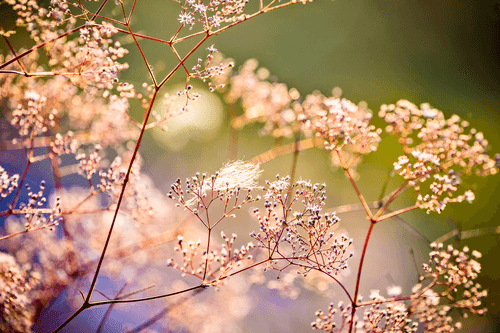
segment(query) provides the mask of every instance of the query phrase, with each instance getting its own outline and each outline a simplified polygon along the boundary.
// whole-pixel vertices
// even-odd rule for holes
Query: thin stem
[[[17,54],[12,46],[9,41],[7,37],[8,36],[2,35],[4,39],[8,45],[15,58],[17,58]],[[22,63],[20,58],[18,58],[17,61],[23,72],[26,76],[27,71]]]
[[[358,306],[357,305],[357,300],[358,298],[361,279],[361,275],[364,261],[367,250],[368,243],[372,233],[375,223],[372,221],[368,230],[361,255],[356,281],[355,290],[354,296],[351,303],[352,303],[351,321],[350,322],[349,332],[352,332],[354,320],[355,313]]]
[[[238,132],[234,126],[229,125],[229,131],[230,129],[229,139],[228,160],[231,161],[236,159],[238,146]],[[236,105],[233,103],[227,105],[228,114],[229,122],[231,124],[233,120],[237,117],[236,110]]]
[[[190,34],[192,35],[187,36],[177,39],[173,38],[170,42],[173,44],[175,44],[191,38],[201,35],[206,34],[206,31],[203,30],[196,33]],[[184,25],[181,25],[174,36],[175,37],[180,31]]]
[[[122,299],[108,300],[89,303],[89,307],[92,307],[101,305],[112,304],[116,304],[120,303],[122,304],[129,303],[133,303],[146,301],[164,298],[173,296],[192,291],[199,289],[203,289],[208,287],[208,286],[201,284],[194,287],[188,288],[180,291],[164,294],[157,295],[148,297],[133,299]]]
[[[406,179],[396,190],[391,193],[387,201],[385,201],[383,205],[377,212],[373,217],[374,220],[378,220],[379,217],[387,210],[390,205],[397,197],[400,194],[405,190],[408,183]]]
[[[207,242],[206,257],[205,266],[202,280],[205,281],[206,276],[207,274],[208,266],[208,262],[210,254],[209,249],[210,251],[210,246],[211,234],[212,228],[208,228],[208,237]]]
[[[490,235],[500,235],[500,226],[490,228],[483,228],[471,230],[462,231],[455,229],[438,238],[433,242],[437,243],[443,243],[452,238],[457,238],[461,240]]]
[[[417,280],[417,282],[420,277],[419,266],[417,263],[415,256],[415,254],[412,248],[410,248],[410,252],[416,273],[417,273],[416,280]]]
[[[1,65],[0,64],[0,69],[2,69],[11,64],[15,62],[34,51],[39,49],[50,43],[52,43],[57,40],[67,36],[88,26],[86,25],[82,25],[78,27],[77,27],[50,40],[37,45],[13,58],[6,62]]]
[[[401,217],[396,215],[396,216],[391,217],[396,220],[396,222],[406,229],[408,231],[414,235],[414,236],[425,244],[430,246],[430,240],[425,237],[420,231],[407,222],[402,218]]]
[[[386,190],[390,180],[392,177],[393,170],[389,170],[388,176],[387,176],[382,188],[379,196],[379,200],[377,201],[381,202],[383,200],[385,193]]]
[[[162,87],[171,77],[178,69],[192,54],[193,53],[211,36],[207,33],[188,53],[172,70],[160,83],[158,86],[158,88]]]
[[[290,144],[281,146],[276,146],[269,150],[263,153],[258,155],[251,160],[253,163],[264,164],[280,156],[286,155],[294,152],[297,146],[299,151],[301,151],[315,147],[317,147],[321,145],[323,141],[318,138],[308,138],[300,141],[298,145],[295,143]]]
[[[175,303],[168,306],[167,306],[158,313],[143,323],[136,327],[132,330],[127,332],[128,333],[137,333],[148,327],[152,325],[158,321],[166,314],[172,309],[180,305],[189,299],[190,298],[186,297],[181,300],[180,300]],[[193,297],[200,293],[204,291],[206,289],[198,289],[193,292]]]
[[[173,52],[179,61],[183,61],[182,60],[180,56],[174,46],[175,45],[170,45]],[[189,71],[186,67],[184,63],[182,63],[182,65],[185,71],[188,76],[188,80],[189,78]]]
[[[93,16],[91,20],[93,21],[102,10],[108,1],[109,0],[104,0],[98,9],[94,15],[93,13]]]
[[[135,43],[147,68],[149,74],[152,80],[155,87],[157,87],[157,84],[156,79],[150,65],[149,64],[138,42],[134,32],[131,30],[129,21],[126,24],[126,28],[127,28]],[[123,13],[124,16],[124,20],[127,21],[127,17],[126,17],[125,13]],[[124,8],[122,3],[122,9],[124,12]],[[134,2],[134,7],[135,5],[135,0]]]
[[[226,26],[212,32],[211,31],[211,35],[215,35],[220,33],[232,27],[245,21],[253,18],[259,15],[278,9],[292,5],[296,3],[301,3],[299,2],[290,2],[282,4],[273,7],[269,7],[277,0],[273,0],[272,2],[263,9],[253,14],[244,16],[242,20],[232,23]]]
[[[96,331],[96,333],[99,333],[103,331],[104,326],[112,311],[114,306],[114,304],[111,304],[106,311]],[[115,299],[117,299],[121,296],[120,295],[128,285],[128,282],[126,282],[116,295]]]
[[[127,25],[129,25],[131,21],[132,15],[134,11],[136,4],[136,0],[134,0],[132,7],[127,20]]]
[[[359,199],[364,208],[367,215],[371,220],[373,216],[369,207],[366,201],[357,186],[354,179],[351,174],[349,170],[349,167],[346,165],[344,160],[340,152],[340,150],[336,149],[337,155],[346,175],[349,180]]]
[[[413,206],[408,207],[383,215],[376,219],[376,223],[380,222],[386,219],[397,216],[406,212],[419,208],[417,205],[413,205]]]
[[[297,259],[301,258],[294,257],[290,258],[286,257],[279,257],[275,258],[267,258],[244,268],[227,275],[219,278],[219,280],[223,280],[233,276],[241,273],[247,270],[252,269],[269,261],[280,260],[284,260],[288,261]],[[347,289],[340,281],[330,274],[316,267],[309,266],[293,263],[294,266],[304,267],[315,270],[327,275],[331,278],[340,286],[347,296],[351,302],[353,301],[352,297]]]
[[[82,311],[90,306],[90,302],[97,280],[107,249],[109,245],[112,233],[124,195],[126,187],[128,183],[134,161],[137,155],[145,130],[147,122],[151,113],[152,109],[158,90],[155,91],[151,99],[150,105],[145,115],[142,128],[129,164],[128,168],[119,197],[112,221],[98,264],[91,283],[88,294],[84,302],[80,308],[54,332],[54,333],[59,331],[78,315]]]
[[[73,320],[82,312],[88,308],[90,307],[88,303],[84,302],[80,308],[67,319],[57,328],[52,332],[55,333],[60,332],[63,328]]]
[[[31,142],[30,147],[27,154],[27,164],[25,168],[18,187],[14,198],[10,206],[11,210],[15,209],[21,191],[24,184],[27,173],[32,163],[33,147],[34,136],[32,135],[31,139],[30,140]]]
[[[84,302],[80,308],[71,316],[56,329],[53,333],[59,332],[68,324],[77,317],[80,313],[89,308],[96,306],[109,304],[126,303],[132,303],[163,298],[172,296],[192,291],[194,290],[208,288],[204,285],[199,285],[194,287],[189,288],[179,291],[171,293],[153,296],[144,298],[132,299],[124,299],[126,300],[119,299],[102,301],[98,302],[88,303]]]
[[[300,142],[301,133],[300,128],[297,131],[295,140],[294,153],[293,151],[292,164],[290,174],[290,183],[292,184],[294,181],[297,164],[299,152]]]
[[[120,194],[115,211],[113,218],[103,250],[97,266],[96,271],[93,278],[86,301],[87,303],[89,302],[96,284],[98,275],[103,262],[106,251],[110,241],[114,225],[116,221],[121,204],[124,197],[125,190],[128,183],[134,161],[135,161],[143,136],[145,132],[146,125],[152,110],[154,102],[156,98],[158,90],[155,91],[151,99],[150,105],[148,109],[144,118],[143,125],[128,167]]]
[[[0,237],[0,241],[17,236],[30,232],[34,231],[41,230],[53,227],[57,225],[57,222],[55,222],[50,224],[35,228],[29,228],[19,232]]]

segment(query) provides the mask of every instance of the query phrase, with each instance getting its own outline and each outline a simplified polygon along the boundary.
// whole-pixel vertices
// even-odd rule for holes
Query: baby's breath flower
[[[433,243],[428,264],[424,264],[425,274],[421,277],[421,281],[427,281],[429,287],[425,288],[421,282],[413,288],[410,306],[410,312],[424,324],[426,331],[453,332],[459,325],[454,324],[450,313],[454,308],[473,313],[483,314],[487,309],[481,307],[481,301],[488,293],[472,281],[477,278],[482,266],[475,260],[469,257],[469,249],[465,247],[462,252],[449,245],[445,250],[442,244]],[[441,299],[446,300],[441,303]]]

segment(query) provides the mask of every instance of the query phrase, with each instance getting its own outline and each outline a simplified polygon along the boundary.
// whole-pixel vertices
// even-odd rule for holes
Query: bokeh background
[[[406,1],[381,0],[354,1],[339,0],[314,2],[305,6],[299,5],[256,18],[231,29],[210,41],[225,55],[234,59],[238,68],[246,59],[254,58],[273,75],[275,79],[299,90],[303,97],[316,89],[327,95],[336,85],[343,90],[343,96],[355,102],[365,101],[376,114],[382,104],[406,99],[418,105],[426,101],[449,116],[456,114],[470,121],[471,126],[483,131],[491,145],[493,153],[500,151],[499,125],[500,121],[500,3],[496,1]],[[487,179],[468,179],[476,194],[476,201],[472,204],[451,205],[440,215],[419,211],[402,216],[431,240],[457,228],[465,230],[498,226],[500,222],[498,186],[500,177],[494,176]],[[214,139],[207,142],[196,137],[180,150],[166,150],[154,158],[146,158],[146,165],[160,181],[164,178],[171,180],[184,172],[216,171],[227,157],[228,137],[227,118]],[[365,277],[371,274],[378,277],[363,284],[365,293],[382,283],[389,284],[388,274],[398,284],[414,271],[409,250],[419,246],[395,221],[389,221],[375,233],[370,249],[376,253],[367,257],[374,264],[367,269]],[[498,255],[500,251],[497,234],[454,243],[458,246],[466,245],[483,253],[481,283],[491,291],[488,300],[489,316],[464,326],[464,331],[499,331],[500,296]],[[328,184],[329,199],[333,206],[358,202],[342,172],[332,168],[326,156],[312,149],[299,155],[297,175]],[[358,169],[360,175],[359,186],[369,200],[377,199],[382,184],[399,151],[395,142],[389,139],[380,145],[379,152],[368,157]],[[273,318],[286,316],[290,331],[310,321],[300,314],[310,312],[317,304],[309,304],[305,295],[296,306],[284,300],[274,303],[270,301],[257,307],[252,323],[261,322],[258,326],[261,331],[282,331],[280,324],[268,324]],[[273,139],[258,137],[258,126],[249,126],[240,134],[238,158],[248,159],[268,149]],[[167,37],[177,26],[164,19],[171,7],[164,12],[151,12],[145,7],[138,7],[149,19],[143,23],[145,31],[157,30],[156,36]],[[361,215],[348,214],[343,216],[344,227],[360,244],[366,231]],[[292,157],[285,156],[263,166],[266,178],[288,173]],[[164,56],[167,50],[158,50],[151,44],[150,54],[160,54],[156,66],[169,68]],[[152,139],[160,146],[167,146],[154,134]],[[425,250],[421,249],[417,259],[425,260]],[[156,148],[151,148],[151,155],[157,154]],[[406,203],[415,199],[409,194]],[[329,304],[323,301],[323,309]]]
[[[495,0],[477,1],[422,1],[368,0],[358,1],[337,0],[315,2],[305,5],[297,5],[249,20],[209,40],[221,53],[234,59],[237,67],[251,57],[270,71],[274,79],[296,88],[303,96],[317,90],[328,96],[334,87],[340,87],[345,97],[356,103],[363,101],[377,114],[381,104],[406,99],[418,105],[426,101],[448,115],[457,114],[470,122],[471,126],[483,131],[494,152],[500,152],[500,139],[498,128],[500,124],[500,2]],[[188,177],[197,172],[214,172],[226,162],[228,157],[229,135],[227,112],[217,94],[210,94],[201,84],[196,86],[202,94],[201,104],[194,103],[190,114],[170,122],[171,133],[165,133],[155,130],[148,132],[141,150],[144,161],[143,171],[150,174],[158,187],[166,192],[175,179]],[[378,289],[393,283],[402,285],[407,291],[415,281],[416,273],[410,251],[414,251],[417,262],[425,262],[427,249],[395,221],[387,221],[376,228],[370,244],[362,291],[366,298],[369,289]],[[484,179],[471,178],[465,182],[471,185],[477,197],[473,204],[450,205],[441,215],[415,211],[402,216],[431,240],[457,228],[464,230],[500,226],[500,196],[498,190],[500,179],[498,175]],[[296,300],[283,299],[276,291],[254,287],[253,310],[239,326],[242,332],[302,332],[308,330],[316,309],[326,309],[330,301],[305,290]],[[485,318],[465,320],[463,332],[500,332],[500,270],[497,257],[500,253],[499,234],[455,242],[459,247],[466,245],[483,253],[480,283],[490,290],[490,295],[487,299],[489,312]],[[321,151],[313,149],[299,154],[297,176],[317,182],[326,182],[329,207],[358,202],[355,194],[341,171],[332,167],[328,157]],[[138,2],[132,26],[136,31],[168,40],[178,27],[179,5],[172,1],[150,0],[146,2]],[[381,144],[378,152],[367,157],[357,170],[360,174],[359,187],[369,202],[377,199],[383,183],[399,152],[396,141],[389,138]],[[259,125],[246,126],[239,136],[237,158],[247,160],[271,148],[274,139],[258,136]],[[143,49],[158,76],[167,73],[177,63],[169,48],[150,41],[140,41]],[[362,213],[341,214],[342,226],[354,240],[359,254],[367,227]],[[126,58],[131,68],[123,73],[121,79],[139,86],[147,80],[144,63],[133,50]],[[289,173],[292,156],[284,156],[263,165],[265,179]],[[245,218],[231,227],[244,236],[258,227]],[[164,90],[177,91],[185,78],[178,74]],[[414,198],[409,192],[396,206],[403,207],[411,203]],[[143,111],[137,106],[132,115],[140,120]],[[178,48],[182,56],[194,44]],[[388,189],[396,187],[399,180],[393,178]],[[354,283],[346,278],[346,285],[352,290]],[[205,56],[207,51],[200,51],[194,56]],[[123,37],[122,45],[130,41]]]

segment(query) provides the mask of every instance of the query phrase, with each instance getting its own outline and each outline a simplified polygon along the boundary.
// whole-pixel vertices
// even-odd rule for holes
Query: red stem
[[[371,236],[372,231],[375,224],[375,222],[371,221],[369,229],[366,236],[365,241],[363,248],[359,265],[358,272],[356,280],[355,292],[352,301],[352,306],[351,319],[350,323],[349,332],[351,333],[353,329],[354,319],[355,313],[358,306],[357,303],[357,297],[358,299],[360,285],[362,269],[364,261],[364,260],[367,250],[368,243]]]

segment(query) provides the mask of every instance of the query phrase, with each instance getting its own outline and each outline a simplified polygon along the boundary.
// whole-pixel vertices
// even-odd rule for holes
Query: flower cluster
[[[15,174],[11,176],[9,176],[8,172],[2,167],[0,165],[0,201],[9,195],[16,189],[18,188],[19,184],[19,175]]]
[[[368,307],[364,310],[363,321],[359,324],[361,324],[365,332],[381,332],[391,332],[412,333],[417,331],[418,327],[418,322],[414,321],[409,318],[410,314],[407,307],[403,301],[388,301],[382,296],[380,294],[378,290],[372,290],[370,294],[372,305]],[[400,296],[401,288],[396,286],[388,289],[389,296]]]
[[[53,208],[49,209],[43,209],[42,207],[47,201],[43,194],[45,187],[45,183],[43,180],[40,184],[40,190],[36,193],[32,192],[31,187],[26,183],[26,188],[28,191],[29,202],[27,204],[23,203],[20,204],[20,209],[26,220],[25,226],[26,230],[42,226],[50,227],[51,229],[62,221],[62,217],[60,217],[62,213],[60,199],[61,198],[57,197]]]
[[[11,124],[19,130],[19,135],[22,137],[28,137],[33,138],[47,132],[49,128],[54,126],[54,114],[58,111],[53,110],[48,114],[43,113],[47,99],[33,91],[28,91],[25,95],[27,102],[27,106],[26,108],[19,104],[16,110],[12,111],[12,117]]]
[[[59,134],[61,133],[56,133],[55,137],[50,143],[50,152],[56,156],[59,156],[67,154],[75,154],[78,147],[78,143],[76,139],[74,139],[74,134],[72,131],[68,131],[65,135]]]
[[[409,311],[424,324],[426,331],[439,332],[452,332],[456,329],[461,327],[460,323],[454,323],[450,313],[453,309],[458,309],[466,316],[466,311],[476,314],[485,314],[486,310],[482,305],[481,300],[487,295],[487,291],[482,289],[480,285],[474,282],[481,270],[481,265],[475,260],[482,256],[477,250],[470,253],[469,247],[464,247],[462,251],[455,249],[449,244],[446,248],[441,244],[432,243],[429,263],[423,265],[425,273],[421,278],[422,282],[413,287]]]
[[[300,103],[292,106],[292,102],[299,98],[299,94],[295,89],[289,90],[285,84],[267,81],[270,74],[268,70],[264,68],[257,69],[259,63],[254,59],[246,61],[241,67],[236,75],[232,76],[229,81],[230,86],[225,95],[225,99],[228,103],[233,104],[240,100],[245,114],[234,119],[232,125],[238,129],[249,123],[256,122],[263,122],[265,123],[262,133],[272,135],[276,137],[291,137],[294,132],[292,125],[297,122],[297,116],[293,108],[299,107]]]
[[[258,165],[248,162],[236,161],[227,164],[219,171],[209,177],[204,173],[202,174],[198,173],[190,179],[186,179],[186,191],[183,190],[180,178],[171,187],[168,197],[178,202],[178,205],[184,207],[190,211],[201,220],[204,225],[209,228],[213,227],[226,217],[235,217],[233,211],[242,207],[242,205],[261,199],[259,196],[253,198],[251,194],[252,189],[257,189],[257,179],[261,172]],[[208,213],[205,221],[200,215],[201,211],[207,211],[210,205],[217,200],[221,200],[224,206],[223,216],[214,223],[209,220]],[[242,201],[239,200],[243,191],[247,191]],[[234,199],[233,205],[229,205],[230,199]]]
[[[324,97],[321,102],[323,107],[318,110],[317,103],[305,104],[304,112],[308,117],[308,126],[312,128],[315,132],[325,140],[325,148],[329,150],[340,149],[345,145],[350,144],[354,146],[353,150],[358,154],[365,154],[376,150],[379,140],[380,130],[376,130],[374,126],[369,124],[372,117],[371,113],[348,100],[344,98],[336,97],[332,97],[328,98]]]
[[[113,42],[111,37],[118,31],[111,24],[105,21],[99,25],[91,21],[86,21],[86,26],[80,29],[80,37],[69,41],[67,37],[57,38],[68,31],[74,29],[77,19],[72,13],[67,2],[58,0],[52,1],[50,11],[39,6],[36,1],[23,1],[9,0],[8,2],[18,14],[17,26],[25,26],[34,41],[38,43],[47,42],[45,49],[49,58],[48,64],[53,73],[69,78],[72,83],[82,88],[88,89],[92,86],[99,88],[111,88],[114,83],[118,82],[117,73],[129,66],[125,63],[121,64],[117,61],[129,52],[121,46],[119,42]]]
[[[239,249],[234,249],[233,245],[237,235],[233,233],[230,239],[221,231],[221,236],[223,240],[222,246],[218,246],[218,250],[213,249],[214,245],[211,244],[212,249],[202,251],[202,256],[197,257],[198,253],[201,249],[201,239],[196,242],[190,241],[185,245],[182,236],[178,236],[178,245],[173,249],[182,254],[183,261],[182,265],[177,264],[173,258],[167,260],[167,265],[179,270],[184,274],[188,274],[196,277],[202,280],[204,284],[214,286],[224,283],[225,281],[235,269],[241,267],[244,261],[252,260],[253,256],[248,253],[255,247],[251,242]],[[194,262],[199,259],[198,263]]]
[[[99,144],[94,147],[94,151],[89,154],[88,155],[82,152],[75,157],[78,162],[79,160],[79,174],[91,181],[93,175],[97,173],[100,167],[100,161],[103,159],[101,154],[102,148]]]
[[[346,99],[335,96],[328,98],[318,93],[307,97],[303,104],[303,112],[301,117],[306,124],[306,127],[324,140],[325,149],[337,152],[331,156],[334,165],[342,165],[337,154],[342,154],[342,159],[347,162],[347,167],[353,167],[361,161],[360,155],[371,153],[376,150],[380,141],[381,130],[370,124],[373,115],[365,108],[357,105]]]
[[[60,34],[73,28],[76,22],[76,18],[72,14],[69,8],[70,6],[66,1],[56,0],[51,1],[51,5],[50,9],[40,7],[36,0],[6,0],[5,2],[12,6],[18,17],[15,25],[26,27],[31,37],[36,43],[45,42],[52,39]],[[58,41],[57,45],[51,46],[56,48],[64,43]]]
[[[225,79],[229,82],[229,87],[224,93],[226,101],[232,105],[239,101],[245,112],[232,120],[232,126],[238,129],[249,123],[256,122],[264,122],[262,134],[277,137],[290,137],[299,130],[307,136],[315,135],[323,139],[327,150],[335,150],[342,155],[350,167],[354,166],[360,162],[360,155],[369,153],[376,150],[380,141],[381,129],[377,129],[370,123],[372,116],[371,112],[363,105],[359,106],[344,98],[340,98],[341,91],[337,88],[333,90],[334,96],[327,98],[318,91],[306,96],[303,102],[300,102],[300,93],[295,89],[288,89],[285,84],[274,82],[269,82],[269,71],[263,67],[258,69],[258,63],[254,58],[245,62],[234,76]],[[340,165],[337,153],[332,154],[332,160],[335,165]]]
[[[203,26],[203,30],[208,31],[214,28],[220,27],[221,23],[228,22],[233,22],[240,19],[240,15],[243,11],[248,0],[232,0],[226,1],[216,0],[212,0],[207,4],[202,3],[204,2],[193,0],[185,0],[183,5],[180,0],[177,0],[182,7],[182,13],[180,14],[178,19],[181,24],[190,26],[190,31],[196,23],[201,23]]]
[[[260,232],[250,234],[258,242],[258,246],[267,250],[271,256],[276,253],[279,259],[283,259],[289,264],[295,264],[301,268],[301,273],[306,275],[313,269],[329,274],[335,274],[347,268],[347,262],[354,254],[347,251],[352,244],[352,240],[344,235],[335,238],[331,228],[340,220],[335,214],[321,213],[321,207],[324,203],[325,198],[325,185],[313,184],[307,181],[300,180],[291,185],[288,177],[278,178],[275,182],[267,182],[267,190],[264,203],[265,211],[261,212],[259,208],[253,209],[260,226]],[[288,213],[294,210],[293,215]],[[283,245],[288,244],[288,248]]]
[[[379,116],[385,119],[389,124],[386,128],[387,132],[396,136],[402,145],[405,155],[399,157],[393,168],[407,181],[408,185],[414,187],[418,195],[417,206],[426,210],[440,212],[444,209],[447,203],[466,200],[470,202],[474,199],[473,191],[467,190],[464,195],[453,196],[461,183],[461,175],[474,173],[481,176],[496,174],[498,170],[496,161],[488,156],[488,143],[481,132],[472,129],[467,133],[468,122],[461,120],[456,114],[447,120],[442,112],[432,108],[427,104],[422,104],[420,108],[405,100],[401,100],[394,104],[382,106]],[[430,194],[421,193],[421,184],[430,179],[434,178],[430,185]]]
[[[0,252],[0,330],[4,332],[31,332],[31,328],[35,313],[30,292],[38,283],[40,275],[27,267],[20,267],[13,256]]]
[[[500,157],[488,157],[488,140],[456,115],[448,119],[427,104],[418,107],[404,100],[382,108],[379,115],[388,122],[387,132],[397,137],[404,151],[393,167],[405,181],[387,200],[368,204],[356,183],[353,170],[364,155],[378,149],[381,131],[372,125],[372,114],[364,102],[356,104],[341,96],[341,90],[335,87],[330,98],[317,91],[302,98],[297,90],[277,81],[254,60],[246,61],[237,73],[231,74],[234,63],[218,54],[207,40],[248,19],[304,0],[255,2],[255,12],[248,15],[247,0],[176,0],[182,11],[173,16],[179,27],[169,39],[156,38],[136,29],[139,2],[116,1],[114,10],[108,1],[90,4],[82,1],[51,0],[49,9],[35,0],[5,0],[19,16],[15,25],[32,38],[29,49],[17,48],[18,41],[10,43],[15,30],[0,31],[8,55],[0,55],[1,146],[11,150],[2,159],[10,159],[8,172],[0,166],[0,199],[6,208],[0,214],[6,235],[1,237],[0,264],[0,331],[24,332],[47,329],[30,326],[43,325],[54,310],[44,310],[54,299],[64,296],[77,312],[59,327],[63,330],[79,314],[94,306],[112,303],[98,283],[104,275],[113,286],[130,277],[139,294],[147,283],[156,284],[146,298],[120,299],[123,303],[141,301],[165,302],[166,309],[139,326],[143,329],[165,315],[170,316],[162,330],[237,332],[236,321],[247,315],[252,307],[249,290],[251,283],[262,283],[295,300],[303,286],[331,298],[338,290],[351,301],[347,304],[330,305],[328,313],[318,312],[313,328],[333,332],[416,332],[419,323],[428,332],[452,332],[461,326],[453,322],[451,312],[485,314],[482,300],[487,294],[475,280],[480,271],[479,252],[435,245],[421,280],[409,296],[402,296],[402,287],[390,287],[387,299],[373,290],[368,301],[362,303],[359,293],[364,259],[374,225],[415,208],[441,212],[449,202],[474,201],[474,192],[460,188],[464,174],[490,175],[498,172]],[[167,197],[155,188],[154,180],[141,172],[141,145],[150,127],[166,128],[166,119],[187,111],[188,102],[199,97],[190,83],[191,78],[202,80],[212,90],[221,90],[229,107],[230,125],[236,130],[252,122],[263,123],[261,133],[274,136],[276,146],[264,155],[275,156],[295,151],[291,177],[278,177],[261,187],[257,181],[262,172],[259,165],[240,161],[230,162],[212,175],[199,173],[183,182],[175,180]],[[340,220],[335,213],[325,213],[326,185],[303,180],[293,182],[299,151],[315,146],[325,148],[335,165],[342,166],[371,223],[359,261],[354,296],[342,281],[352,267],[353,239],[337,228]],[[259,228],[243,246],[237,246],[236,234],[215,233],[213,228],[253,202],[258,208],[252,209]],[[147,81],[138,89],[121,79],[128,48],[135,48],[146,68]],[[163,63],[154,62],[142,44],[154,42],[169,48],[178,60],[162,79]],[[417,191],[416,205],[383,215],[394,199],[409,186]],[[32,191],[34,172],[48,163],[55,186],[54,196],[48,198],[45,182]],[[163,102],[165,113],[155,112],[160,92],[182,71],[187,82],[176,95],[165,94]],[[186,276],[200,284],[192,286],[174,279]],[[85,189],[71,186],[83,183],[80,177],[63,177],[77,172],[84,177]],[[205,47],[209,54],[196,60],[191,59]],[[215,296],[208,287],[228,286]],[[117,156],[108,168],[104,153]],[[263,276],[270,270],[277,275],[271,282]],[[236,131],[231,131],[231,145],[237,146]],[[176,103],[181,96],[185,104],[179,109]],[[186,40],[191,48],[176,47]],[[36,231],[58,227],[58,232]],[[424,183],[430,183],[428,191],[421,191]],[[184,210],[173,210],[172,201]],[[199,31],[187,34],[196,25]],[[256,273],[243,280],[250,270]]]
[[[113,42],[112,37],[117,31],[111,24],[104,22],[98,25],[88,22],[88,27],[80,30],[81,35],[79,39],[70,41],[64,44],[66,48],[63,58],[59,57],[60,64],[68,73],[63,73],[64,76],[68,76],[73,84],[88,89],[93,86],[99,89],[111,89],[114,83],[118,82],[117,73],[129,67],[127,63],[119,63],[118,60],[128,53],[128,49],[122,48],[118,41]]]
[[[121,211],[131,219],[140,224],[152,223],[151,221],[161,208],[153,203],[155,200],[152,193],[154,186],[150,178],[141,172],[141,166],[142,158],[138,154],[133,164],[131,172],[129,176],[127,188],[123,199],[125,204]],[[100,180],[99,191],[107,194],[109,198],[109,203],[108,207],[114,210],[118,202],[128,166],[133,151],[125,151],[121,156],[117,156],[107,171],[99,170]]]
[[[210,66],[217,52],[217,50],[213,45],[207,48],[209,52],[203,68],[202,69],[202,64],[203,60],[200,58],[198,58],[197,63],[192,69],[194,73],[190,73],[189,77],[197,78],[208,84],[210,92],[216,89],[221,89],[225,87],[225,82],[217,83],[222,80],[218,77],[226,77],[229,70],[234,66],[234,62],[225,59],[217,65],[213,66]]]
[[[340,311],[339,312],[341,319],[341,323],[338,327],[335,321],[335,316],[337,312],[337,309],[333,303],[330,304],[328,310],[328,314],[326,314],[320,310],[316,312],[317,319],[311,323],[311,327],[316,330],[320,330],[331,333],[336,332],[343,332],[348,328],[351,321],[351,313],[352,309],[351,305],[346,305],[346,307],[342,301],[340,301],[337,306]]]

